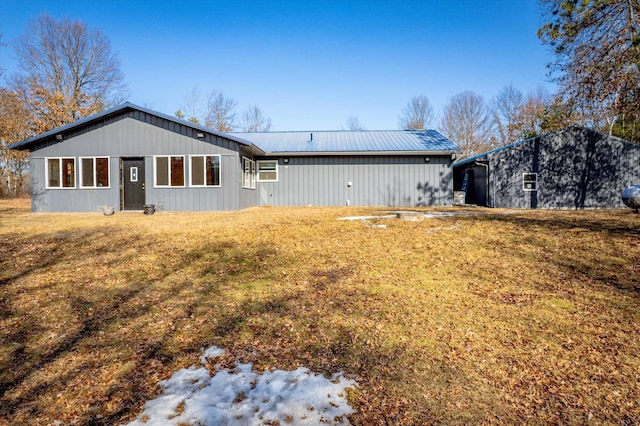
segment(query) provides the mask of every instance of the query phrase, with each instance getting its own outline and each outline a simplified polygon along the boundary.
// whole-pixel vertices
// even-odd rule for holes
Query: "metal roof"
[[[536,139],[546,137],[551,134],[565,132],[575,130],[579,130],[594,133],[600,133],[593,130],[582,126],[574,125],[570,125],[562,129],[551,131],[519,141],[515,142],[511,144],[493,149],[458,161],[453,164],[454,167],[460,166],[480,160],[486,160],[488,156],[502,151],[507,150],[519,145],[527,143]],[[618,140],[627,143],[634,143],[614,136],[607,136],[610,138]]]
[[[312,153],[355,154],[388,152],[392,153],[407,152],[432,153],[436,152],[446,154],[460,151],[458,146],[435,130],[390,130],[388,131],[289,131],[246,133],[248,132],[236,132],[232,134],[252,142],[270,154],[280,153],[295,154]]]
[[[247,146],[252,145],[251,142],[238,137],[217,131],[199,124],[184,120],[126,102],[125,103],[65,125],[14,144],[9,147],[12,149],[29,149],[30,146],[40,141],[51,137],[57,134],[61,134],[80,127],[122,112],[126,110],[136,110],[198,130],[226,138]]]
[[[298,155],[313,153],[338,154],[358,154],[411,153],[452,154],[460,151],[458,146],[435,130],[399,130],[377,131],[308,131],[262,132],[255,133],[243,132],[222,133],[202,125],[161,113],[126,102],[112,108],[35,136],[11,145],[10,149],[29,149],[39,142],[129,110],[136,110],[198,130],[229,139],[244,145],[250,146],[263,153]]]

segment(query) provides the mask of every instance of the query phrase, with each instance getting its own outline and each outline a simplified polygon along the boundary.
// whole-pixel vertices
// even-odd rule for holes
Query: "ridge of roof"
[[[539,138],[545,137],[551,134],[569,131],[571,129],[578,129],[605,136],[627,143],[634,143],[612,135],[607,135],[592,129],[580,125],[572,124],[561,129],[550,131],[525,139],[503,146],[492,149],[461,160],[454,163],[453,166],[463,165],[475,161],[492,154],[526,143]]]
[[[77,128],[121,112],[127,110],[135,110],[183,125],[215,135],[227,138],[239,143],[249,146],[253,145],[251,142],[230,134],[221,132],[202,125],[178,118],[127,102],[118,105],[95,114],[85,117],[81,119],[64,125],[15,143],[9,146],[10,149],[26,149],[29,145],[57,134],[66,132],[72,129]]]

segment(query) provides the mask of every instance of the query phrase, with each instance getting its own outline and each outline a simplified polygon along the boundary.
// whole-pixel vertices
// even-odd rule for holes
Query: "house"
[[[313,205],[320,206],[358,205],[365,206],[400,206],[451,205],[453,188],[452,163],[459,150],[456,145],[435,131],[365,131],[244,133],[228,134],[131,104],[127,103],[12,145],[13,149],[29,150],[30,154],[32,208],[34,212],[54,211],[61,212],[94,211],[109,207],[117,210],[142,210],[144,206],[152,204],[163,210],[232,210],[264,205],[285,206]]]
[[[459,161],[454,164],[454,191],[464,191],[465,203],[500,208],[534,208],[553,209],[612,208],[623,207],[621,193],[627,186],[640,183],[640,145],[578,126],[571,126],[561,130],[547,133]]]

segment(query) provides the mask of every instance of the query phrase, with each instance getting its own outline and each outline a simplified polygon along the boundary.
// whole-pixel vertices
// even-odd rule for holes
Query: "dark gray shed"
[[[621,198],[622,191],[630,185],[640,183],[640,145],[578,126],[571,126],[562,130],[551,132],[471,157],[454,164],[454,191],[465,191],[465,203],[502,208],[535,208],[554,209],[611,208],[624,207]]]
[[[452,164],[459,147],[435,131],[329,132],[289,132],[228,134],[127,103],[15,144],[11,148],[30,151],[32,211],[51,211],[142,210],[145,205],[154,204],[156,208],[168,210],[232,210],[261,205],[304,205],[337,206],[341,205],[394,206],[452,205],[453,189]]]

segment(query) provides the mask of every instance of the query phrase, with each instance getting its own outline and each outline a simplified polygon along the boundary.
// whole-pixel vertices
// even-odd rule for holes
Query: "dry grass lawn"
[[[520,211],[510,214],[497,210],[473,209],[474,214],[411,222],[385,218],[368,223],[334,220],[342,216],[379,213],[377,209],[339,208],[257,208],[234,212],[170,213],[70,214],[30,214],[27,201],[0,201],[0,424],[120,424],[138,416],[143,403],[156,395],[158,382],[177,370],[197,363],[201,348],[216,344],[240,361],[254,363],[257,370],[306,368],[325,373],[344,371],[361,385],[348,398],[358,413],[350,417],[352,424],[584,424],[638,424],[640,417],[640,217],[629,210],[597,211]]]

